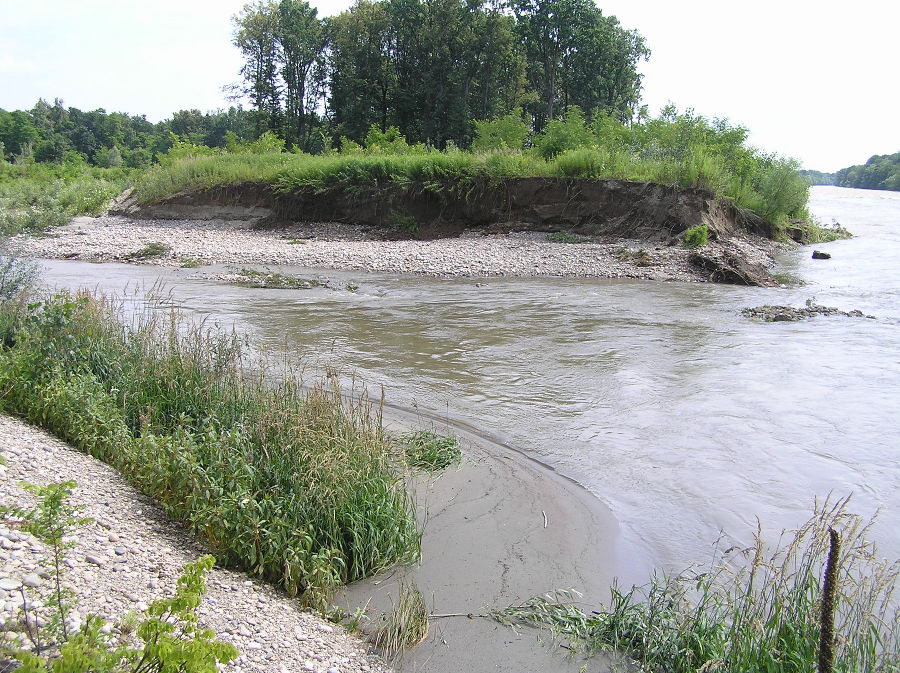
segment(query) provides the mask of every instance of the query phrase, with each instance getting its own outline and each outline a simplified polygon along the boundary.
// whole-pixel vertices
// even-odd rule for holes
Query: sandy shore
[[[689,249],[625,239],[611,243],[555,243],[547,240],[547,233],[527,232],[485,236],[474,233],[457,238],[426,241],[373,241],[364,228],[332,223],[304,223],[276,229],[256,230],[245,221],[137,220],[116,216],[94,218],[78,218],[42,237],[19,237],[11,243],[24,254],[37,257],[94,261],[125,261],[152,242],[164,245],[166,251],[156,258],[139,260],[143,263],[179,266],[186,264],[285,265],[315,268],[416,274],[443,277],[549,276],[647,279],[663,281],[707,281],[707,275],[689,263]],[[774,246],[766,240],[731,240],[728,248],[748,261],[771,265]],[[721,244],[712,243],[703,250],[712,256],[723,250]]]
[[[466,454],[463,463],[417,485],[418,510],[425,525],[422,562],[412,567],[399,567],[343,590],[335,602],[351,611],[364,605],[369,620],[363,632],[374,632],[394,603],[400,581],[415,583],[426,598],[429,611],[436,614],[481,614],[557,588],[577,588],[594,604],[606,597],[616,567],[618,527],[611,514],[585,489],[540,464],[467,428],[445,428],[460,437]],[[0,505],[32,501],[19,484],[23,480],[41,484],[72,479],[80,484],[72,499],[95,521],[81,529],[66,578],[77,592],[80,613],[114,618],[130,609],[143,610],[152,599],[169,594],[182,566],[205,552],[177,523],[170,521],[157,505],[127,484],[113,469],[14,418],[0,415],[0,452],[8,466],[0,471]],[[209,576],[209,594],[199,611],[204,624],[238,647],[242,658],[222,670],[236,673],[314,671],[320,673],[351,673],[390,670],[362,641],[345,634],[343,629],[297,609],[297,602],[244,574],[216,568]],[[602,657],[587,662],[566,660],[560,652],[541,643],[535,630],[513,631],[485,618],[440,617],[433,620],[427,640],[394,663],[400,671],[481,672],[607,671]],[[0,578],[20,581],[37,572],[41,545],[0,523]],[[388,427],[402,429],[430,424],[433,419],[395,409],[387,411]],[[15,593],[0,591],[0,625],[13,622],[18,609]]]

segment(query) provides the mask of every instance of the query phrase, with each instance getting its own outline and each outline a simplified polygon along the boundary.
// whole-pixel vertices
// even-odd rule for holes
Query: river
[[[482,434],[530,454],[584,485],[607,505],[620,523],[622,538],[617,545],[621,577],[640,581],[653,566],[678,569],[710,558],[719,535],[739,544],[749,543],[758,518],[771,537],[809,517],[815,498],[853,494],[852,510],[867,516],[882,510],[875,532],[882,556],[900,558],[900,540],[893,534],[900,523],[900,330],[900,193],[815,187],[810,208],[825,224],[835,219],[856,234],[853,239],[815,246],[832,254],[831,260],[812,260],[809,247],[783,253],[779,266],[807,284],[790,289],[697,284],[547,278],[454,280],[328,272],[330,278],[359,285],[357,292],[253,290],[188,278],[192,272],[113,264],[47,261],[46,282],[60,286],[88,286],[116,292],[161,277],[174,304],[223,325],[236,325],[273,351],[286,353],[312,371],[329,364],[384,390],[389,402],[477,428]],[[875,319],[819,318],[797,323],[761,324],[741,317],[740,308],[768,303],[801,305],[810,296],[822,304],[874,315]]]

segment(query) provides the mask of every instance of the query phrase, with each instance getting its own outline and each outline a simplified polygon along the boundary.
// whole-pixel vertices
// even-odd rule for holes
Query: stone
[[[827,259],[831,259],[831,254],[824,252],[819,251],[815,249],[812,254],[812,259],[823,260]]]
[[[0,581],[0,590],[9,592],[18,590],[22,583],[20,581],[10,578],[2,578]]]
[[[25,586],[29,587],[34,588],[41,586],[42,582],[41,578],[38,574],[34,573],[30,573],[23,578],[22,582]]]
[[[89,563],[101,567],[104,565],[104,560],[95,555],[89,554],[85,556],[85,560]]]

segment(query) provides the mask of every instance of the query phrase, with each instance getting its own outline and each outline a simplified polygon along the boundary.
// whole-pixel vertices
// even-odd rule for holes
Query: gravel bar
[[[137,220],[115,215],[94,218],[81,217],[41,237],[18,237],[13,243],[20,253],[36,257],[93,261],[127,261],[174,266],[188,264],[287,265],[326,269],[426,275],[438,277],[524,277],[545,276],[648,279],[666,281],[707,281],[707,275],[689,263],[689,249],[628,239],[607,243],[553,243],[544,232],[519,232],[500,235],[485,235],[474,230],[460,237],[425,241],[378,241],[363,227],[333,223],[301,223],[274,229],[254,229],[248,222],[217,220]],[[771,265],[773,244],[765,240],[730,239],[727,246],[748,261]],[[133,255],[151,243],[161,243],[165,252],[154,259],[136,259]],[[720,244],[712,243],[704,249],[715,253]]]

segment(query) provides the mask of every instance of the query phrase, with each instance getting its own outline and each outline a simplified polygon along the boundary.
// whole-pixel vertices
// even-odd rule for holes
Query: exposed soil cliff
[[[429,190],[421,187],[392,186],[364,190],[351,194],[346,191],[324,194],[309,192],[278,193],[269,185],[247,184],[218,187],[204,191],[178,194],[161,203],[139,206],[127,200],[118,202],[112,212],[156,219],[259,219],[261,224],[289,221],[337,221],[371,226],[380,229],[385,237],[427,239],[456,236],[466,229],[482,228],[488,231],[565,231],[602,238],[628,238],[670,243],[678,240],[689,227],[706,224],[712,240],[750,234],[771,238],[775,235],[774,227],[755,215],[740,210],[706,191],[627,181],[547,178],[518,178],[468,189]]]

